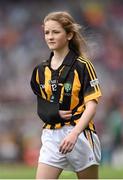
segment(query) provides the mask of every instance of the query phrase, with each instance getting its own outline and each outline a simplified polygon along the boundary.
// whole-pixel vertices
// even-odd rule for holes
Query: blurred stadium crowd
[[[123,156],[122,149],[123,151],[123,1],[117,0],[94,1],[78,0],[77,1],[67,0],[57,1],[59,0],[31,1],[1,1],[0,2],[0,162],[11,162],[22,161],[30,165],[32,165],[36,163],[40,146],[40,135],[42,128],[42,124],[36,113],[36,100],[30,88],[30,80],[32,71],[35,65],[48,58],[49,52],[44,42],[43,33],[41,25],[43,19],[46,14],[52,11],[58,11],[65,10],[70,12],[79,24],[80,23],[83,27],[85,36],[88,44],[89,54],[94,64],[102,87],[103,97],[100,102],[95,120],[97,130],[101,140],[102,148],[102,163],[111,165],[123,162],[121,156]],[[119,160],[115,157],[119,157]]]

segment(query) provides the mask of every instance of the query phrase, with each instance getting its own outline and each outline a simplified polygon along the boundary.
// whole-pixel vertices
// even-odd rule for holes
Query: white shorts
[[[66,154],[61,154],[63,153],[59,152],[59,146],[64,137],[75,127],[71,126],[63,126],[62,128],[53,130],[49,129],[43,129],[42,136],[41,135],[42,144],[41,151],[40,149],[39,163],[41,162],[52,166],[60,168],[65,170],[69,170],[77,172],[83,170],[92,165],[99,165],[101,159],[101,155],[100,142],[98,138],[97,134],[93,133],[92,131],[90,135],[89,136],[90,131],[87,132],[86,137],[83,131],[79,136],[77,141],[72,151]]]

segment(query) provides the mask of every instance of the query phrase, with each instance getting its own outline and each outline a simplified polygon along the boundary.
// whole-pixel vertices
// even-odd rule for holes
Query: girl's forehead
[[[44,28],[50,28],[48,27],[53,28],[62,28],[61,24],[57,21],[51,20],[49,20],[44,23]]]

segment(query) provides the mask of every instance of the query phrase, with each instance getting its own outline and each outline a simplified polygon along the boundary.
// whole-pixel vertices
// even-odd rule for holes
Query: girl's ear
[[[73,33],[71,32],[67,34],[67,39],[70,41],[73,37]]]

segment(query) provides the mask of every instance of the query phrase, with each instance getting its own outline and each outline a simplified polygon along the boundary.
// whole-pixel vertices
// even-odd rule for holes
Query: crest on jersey
[[[67,93],[71,91],[72,87],[73,86],[69,83],[65,83],[64,86],[64,88]]]

